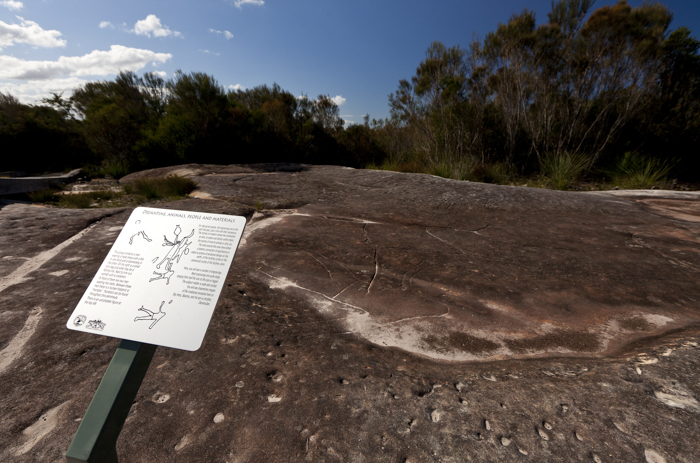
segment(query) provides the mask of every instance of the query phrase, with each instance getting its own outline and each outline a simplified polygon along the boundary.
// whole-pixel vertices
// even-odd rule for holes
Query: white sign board
[[[139,207],[134,210],[67,323],[69,329],[157,345],[194,351],[200,347],[246,224],[245,217],[205,213]]]

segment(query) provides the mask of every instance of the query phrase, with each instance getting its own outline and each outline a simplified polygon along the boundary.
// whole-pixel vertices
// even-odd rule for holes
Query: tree
[[[105,163],[114,169],[114,173],[124,175],[134,166],[146,163],[145,154],[139,149],[141,145],[158,123],[162,113],[164,93],[163,89],[164,81],[158,77],[151,75],[141,78],[132,72],[121,72],[113,82],[89,82],[76,90],[70,100],[74,110],[83,121],[82,128],[88,145],[101,156]]]
[[[584,22],[593,1],[585,0],[561,0],[553,4],[548,24],[536,27],[534,13],[526,11],[511,17],[508,23],[499,25],[497,31],[487,35],[484,44],[484,57],[489,69],[489,88],[493,93],[492,100],[498,107],[506,133],[508,158],[512,159],[519,129],[525,131],[532,150],[540,160],[546,155],[560,156],[566,153],[587,153],[590,164],[594,163],[620,131],[648,102],[647,97],[655,84],[656,58],[672,16],[664,6],[648,4],[633,9],[624,1],[598,9]]]
[[[418,135],[415,140],[417,150],[423,153],[431,163],[442,159],[454,164],[468,162],[468,157],[479,153],[483,106],[478,98],[470,99],[474,94],[469,91],[469,78],[473,73],[475,48],[469,54],[458,47],[447,48],[441,42],[433,42],[426,52],[426,58],[420,64],[411,80],[401,80],[397,91],[388,96],[392,119],[403,124],[414,127]]]
[[[90,160],[89,152],[77,130],[79,122],[67,116],[65,111],[46,106],[35,106],[23,104],[14,96],[0,92],[0,144],[5,155],[0,157],[0,170],[15,170],[30,173],[40,173],[78,167]]]

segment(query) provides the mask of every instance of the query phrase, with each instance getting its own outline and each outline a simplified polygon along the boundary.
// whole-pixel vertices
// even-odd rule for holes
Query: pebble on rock
[[[214,416],[213,421],[215,423],[222,423],[220,422],[224,421],[224,414],[222,413],[218,413]]]
[[[153,396],[152,401],[155,403],[161,404],[166,402],[170,399],[170,395],[164,393],[158,392]]]
[[[645,449],[644,455],[647,463],[666,463],[666,460],[659,454],[655,451],[651,449]]]

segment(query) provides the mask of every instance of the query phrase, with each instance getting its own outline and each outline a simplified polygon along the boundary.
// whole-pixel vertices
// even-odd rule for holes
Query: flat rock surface
[[[186,165],[131,174],[121,182],[176,173],[193,178],[199,185],[192,198],[156,207],[247,216],[249,222],[201,349],[194,353],[159,347],[117,445],[121,462],[183,461],[250,462],[289,461],[405,462],[512,461],[693,462],[700,451],[700,287],[700,198],[695,196],[576,193],[460,182],[426,175],[280,164],[240,166]],[[132,210],[128,209],[63,210],[4,203],[0,217],[0,461],[61,461],[119,340],[67,330],[64,325]]]

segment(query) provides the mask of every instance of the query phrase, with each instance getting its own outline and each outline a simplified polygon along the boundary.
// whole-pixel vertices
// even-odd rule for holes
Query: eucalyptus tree
[[[663,44],[661,57],[656,117],[651,122],[652,128],[662,140],[668,140],[680,137],[689,148],[700,140],[700,40],[691,36],[691,32],[686,27],[681,27],[670,34]]]
[[[469,86],[476,62],[473,58],[476,48],[466,51],[457,46],[448,48],[440,42],[433,42],[426,52],[426,56],[416,70],[416,74],[409,80],[402,79],[397,90],[389,96],[389,101],[392,119],[402,124],[416,128],[414,141],[417,150],[425,156],[430,163],[445,161],[452,164],[470,161],[469,157],[479,153],[480,148],[483,107],[477,100],[469,100],[472,95]]]
[[[606,6],[596,10],[584,21],[593,3],[589,0],[561,0],[553,4],[547,23],[537,27],[534,13],[528,11],[512,16],[508,22],[486,36],[483,55],[489,70],[489,83],[494,104],[498,107],[505,128],[508,156],[512,157],[518,130],[524,130],[530,142],[530,148],[541,161],[544,156],[561,156],[567,153],[585,153],[591,166],[619,132],[648,102],[648,96],[657,82],[657,57],[672,16],[665,6],[647,3],[633,9],[623,0],[612,6]]]
[[[21,171],[28,173],[40,173],[78,167],[83,165],[91,160],[90,151],[85,144],[79,131],[79,122],[70,118],[67,111],[61,107],[56,108],[49,105],[36,105],[24,104],[11,94],[0,92],[0,146],[3,154],[0,158],[0,171],[10,170]],[[66,100],[61,99],[64,105]]]
[[[142,78],[131,72],[120,72],[113,82],[105,81],[89,82],[76,89],[70,99],[73,111],[81,122],[82,131],[89,147],[103,159],[105,163],[111,167],[114,173],[124,174],[136,165],[143,162],[144,154],[141,150],[142,145],[159,123],[164,111],[165,99],[164,82],[162,78],[149,74]]]
[[[331,133],[337,132],[343,128],[344,122],[339,113],[339,106],[327,95],[319,95],[317,99],[313,100],[310,107],[311,119],[325,130]]]
[[[243,156],[241,145],[245,144],[241,132],[247,116],[238,111],[236,105],[231,102],[226,92],[214,77],[202,72],[185,73],[177,70],[172,79],[166,81],[167,101],[164,115],[155,134],[155,147],[159,149],[158,156],[158,164],[172,163],[176,160],[180,162],[200,162],[223,163],[235,162]]]

